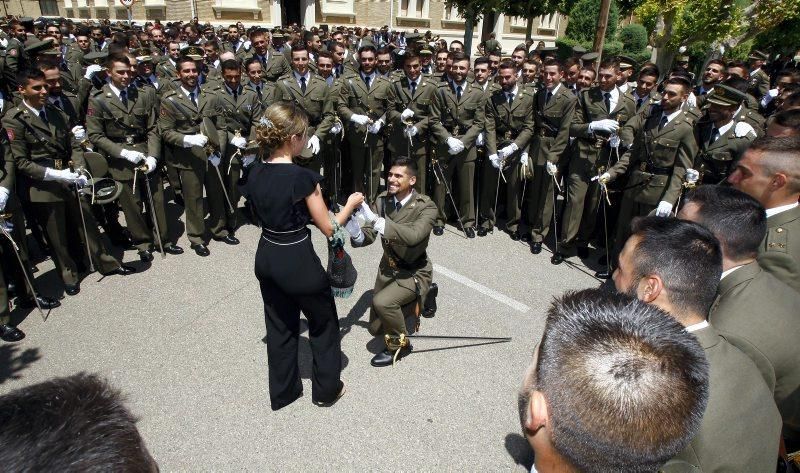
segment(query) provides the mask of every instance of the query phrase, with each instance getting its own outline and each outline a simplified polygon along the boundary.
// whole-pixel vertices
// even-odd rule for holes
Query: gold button
[[[780,227],[776,229],[777,234],[778,233],[782,233],[783,232],[783,228],[780,228]]]

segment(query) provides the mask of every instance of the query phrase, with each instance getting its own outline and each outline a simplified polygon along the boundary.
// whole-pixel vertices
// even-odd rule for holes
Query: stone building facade
[[[463,39],[465,21],[454,8],[448,8],[443,0],[135,0],[132,9],[133,20],[141,23],[158,19],[164,22],[180,19],[186,21],[196,16],[200,22],[225,25],[241,21],[246,25],[258,24],[270,27],[294,22],[305,25],[345,25],[379,27],[387,24],[394,29],[410,31],[414,29],[423,32],[429,30],[447,40]],[[128,20],[128,10],[120,0],[1,0],[7,14],[36,17],[43,16],[60,16],[75,19],[95,19]],[[505,52],[509,52],[525,38],[526,19],[490,13],[484,16],[475,29],[474,45],[494,31]],[[543,41],[550,47],[566,27],[566,17],[554,15],[534,18],[532,32],[534,42]]]

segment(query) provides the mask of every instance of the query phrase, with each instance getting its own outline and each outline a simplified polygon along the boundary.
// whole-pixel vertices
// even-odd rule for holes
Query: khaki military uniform
[[[549,232],[550,224],[553,217],[555,184],[552,176],[547,173],[546,164],[550,162],[558,166],[562,160],[569,142],[570,128],[576,108],[577,98],[565,87],[561,86],[547,99],[548,89],[544,88],[537,92],[534,109],[535,115],[535,134],[530,147],[530,158],[533,165],[533,177],[527,197],[528,222],[531,228],[531,238],[534,243],[543,242]]]
[[[262,77],[264,81],[271,82],[275,82],[282,76],[291,72],[290,63],[284,55],[275,51],[270,49],[264,57],[259,57],[253,49],[244,56],[243,64],[251,58],[258,57],[262,65]]]
[[[378,214],[385,219],[385,230],[382,236],[369,224],[361,228],[365,238],[359,246],[367,246],[379,238],[384,250],[375,283],[369,322],[369,332],[376,336],[388,335],[396,338],[403,334],[408,334],[402,307],[417,301],[422,304],[432,282],[432,263],[426,252],[430,236],[437,213],[436,206],[429,197],[413,191],[410,200],[397,211],[395,205],[395,199],[384,192],[379,195],[376,202]]]
[[[106,251],[101,240],[97,226],[87,201],[82,198],[78,204],[74,191],[61,182],[44,180],[46,168],[59,170],[68,168],[72,160],[77,168],[83,167],[83,155],[79,145],[71,136],[68,118],[61,110],[48,104],[44,106],[47,122],[33,112],[24,103],[9,110],[2,119],[10,140],[9,149],[16,166],[18,183],[22,190],[20,194],[47,235],[56,268],[64,284],[73,285],[79,283],[79,273],[85,252],[81,247],[80,240],[87,245],[96,269],[103,274],[108,274],[120,268],[120,263]],[[88,236],[84,234],[78,205],[82,206]]]
[[[449,84],[439,84],[438,95],[440,106],[439,114],[433,118],[432,129],[436,144],[436,158],[441,168],[439,179],[446,181],[452,192],[455,175],[459,194],[452,195],[461,216],[461,224],[463,228],[475,226],[474,185],[478,150],[476,146],[478,135],[485,130],[485,93],[481,86],[465,79],[464,88],[459,99],[456,91]],[[434,200],[439,209],[436,226],[444,226],[446,219],[445,211],[447,198],[445,184],[437,179],[435,183]],[[449,137],[457,138],[464,144],[465,150],[455,155],[451,155],[446,142]]]
[[[758,70],[750,72],[750,93],[758,99],[759,99],[769,92],[770,84],[770,77],[761,67]]]
[[[346,133],[349,145],[353,184],[353,190],[366,193],[368,203],[374,204],[379,192],[381,169],[384,149],[383,128],[378,134],[368,133],[369,124],[362,126],[350,121],[351,116],[355,114],[365,115],[376,122],[383,117],[385,121],[384,128],[389,121],[385,116],[391,107],[390,94],[391,83],[383,77],[376,75],[369,88],[359,74],[351,74],[342,78],[343,83],[341,93],[337,103],[337,113],[346,127]],[[364,182],[365,176],[367,181],[366,192]]]
[[[235,210],[238,210],[238,203],[241,196],[238,184],[242,170],[242,160],[244,156],[251,153],[240,149],[230,144],[231,140],[238,135],[244,137],[251,143],[255,138],[255,126],[264,113],[264,109],[255,92],[240,85],[234,96],[225,85],[217,85],[208,89],[219,97],[224,116],[225,126],[226,151],[219,169],[225,179],[225,189]],[[238,225],[238,216],[236,211],[226,213],[228,233],[234,235]]]
[[[731,127],[711,143],[713,131],[715,127],[713,123],[707,120],[698,122],[695,127],[695,138],[698,145],[698,152],[693,167],[700,172],[700,182],[704,184],[718,184],[723,183],[733,169],[734,164],[742,155],[756,137],[755,132],[745,133],[736,133],[736,122],[732,122]]]
[[[765,135],[767,125],[766,120],[757,110],[751,109],[742,105],[732,119],[736,122],[745,122],[751,125],[759,138]]]
[[[562,226],[560,249],[563,253],[569,252],[575,244],[586,246],[595,227],[601,196],[599,184],[591,179],[606,170],[614,160],[614,155],[617,151],[608,145],[609,133],[589,132],[589,126],[591,122],[604,119],[616,120],[621,126],[636,114],[636,103],[630,94],[619,93],[617,101],[613,110],[607,110],[604,99],[604,92],[598,87],[581,90],[569,134],[575,138],[575,153],[568,163],[567,197]]]
[[[737,337],[730,341],[752,358],[769,387],[774,390],[774,398],[783,420],[784,436],[796,443],[800,438],[800,362],[800,346],[796,342],[800,337],[800,326],[797,322],[797,309],[800,305],[800,295],[762,269],[756,261],[737,268],[721,280],[716,299],[710,311],[709,322],[719,330]]]
[[[439,104],[437,100],[437,85],[423,76],[417,77],[415,91],[411,96],[410,81],[403,73],[402,77],[391,81],[389,92],[390,107],[388,111],[387,122],[389,133],[388,147],[393,156],[404,156],[414,159],[417,165],[418,171],[415,188],[418,192],[425,193],[427,188],[427,164],[426,160],[430,147],[430,137],[432,130],[432,121],[438,119],[439,113]],[[418,129],[418,134],[410,139],[403,134],[407,125],[401,120],[401,114],[407,108],[412,110],[415,114],[407,121]]]
[[[340,132],[335,135],[329,131],[325,136],[320,153],[323,161],[324,191],[327,198],[331,201],[338,202],[342,186],[343,171],[342,167],[345,144],[344,137],[345,130],[337,112],[337,102],[342,93],[342,88],[343,84],[342,80],[337,78],[330,85],[323,79],[328,89],[328,101],[330,101],[333,109],[332,118],[332,125],[338,122],[342,127]]]
[[[612,178],[617,178],[629,171],[629,179],[622,201],[617,228],[616,242],[618,246],[623,244],[630,232],[630,223],[634,217],[647,215],[656,208],[661,201],[676,204],[680,195],[686,169],[692,167],[697,151],[697,145],[694,137],[693,120],[683,112],[679,113],[659,131],[659,125],[662,115],[662,110],[659,104],[631,119],[620,130],[620,138],[625,145],[632,143],[631,147],[623,155],[608,171]]]
[[[800,293],[800,206],[778,213],[767,218],[768,232],[760,248],[758,260],[762,268]]]
[[[171,58],[167,57],[167,59],[157,64],[155,68],[155,72],[158,78],[165,82],[178,78],[178,74],[177,72],[176,65],[172,62]]]
[[[251,90],[255,93],[262,106],[262,109],[265,110],[276,101],[275,100],[276,82],[267,82],[263,81],[257,85],[248,80],[242,83],[244,88]]]
[[[519,201],[521,188],[519,180],[519,162],[521,154],[526,151],[534,134],[534,95],[531,90],[519,84],[518,90],[511,104],[509,104],[505,92],[500,88],[495,89],[487,100],[485,107],[485,122],[487,155],[493,155],[506,146],[516,142],[518,149],[513,155],[505,157],[504,167],[509,167],[502,171],[505,176],[507,224],[506,229],[510,232],[516,232],[521,213]],[[498,179],[498,172],[487,158],[483,165],[484,184],[481,189],[480,208],[481,226],[490,231],[496,223],[496,216],[494,212],[494,205],[500,191],[497,185]]]
[[[162,245],[168,246],[170,242],[164,200],[162,183],[157,173],[150,176],[141,171],[135,172],[135,165],[121,156],[123,150],[139,151],[145,155],[158,159],[162,157],[160,136],[157,128],[156,101],[155,92],[147,89],[128,88],[127,104],[123,104],[120,98],[107,85],[90,97],[87,112],[87,134],[93,150],[103,154],[108,162],[110,177],[122,184],[123,188],[118,201],[125,215],[127,226],[134,244],[139,251],[151,251],[158,237],[149,227],[142,213],[142,202],[147,200],[146,189],[142,186],[149,186],[153,195],[154,210],[147,205],[148,214],[154,211],[160,234]],[[133,193],[134,179],[138,180],[137,191]]]
[[[20,70],[26,66],[28,61],[23,45],[18,39],[11,37],[8,41],[5,51],[5,63],[3,71],[3,78],[6,85],[6,92],[13,92],[17,90],[18,85],[16,77]]]
[[[703,347],[709,367],[709,397],[699,430],[688,446],[676,457],[706,472],[729,471],[767,472],[775,468],[781,429],[781,416],[772,398],[772,392],[765,383],[753,361],[732,344],[712,326],[691,332]]]
[[[177,169],[182,186],[183,197],[186,205],[186,233],[192,245],[205,244],[205,232],[203,194],[204,187],[208,198],[208,205],[210,216],[210,231],[214,238],[222,238],[228,235],[224,191],[216,172],[208,161],[207,149],[193,146],[186,149],[183,142],[185,136],[201,133],[201,125],[204,118],[208,118],[214,123],[215,129],[204,131],[208,133],[218,133],[219,142],[222,147],[221,152],[225,152],[227,135],[223,107],[217,94],[201,90],[198,95],[196,106],[182,90],[167,93],[162,97],[158,125],[165,145],[170,151],[168,158],[173,166]]]

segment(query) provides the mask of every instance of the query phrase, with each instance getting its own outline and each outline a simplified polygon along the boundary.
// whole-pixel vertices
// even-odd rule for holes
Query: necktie
[[[549,102],[553,95],[551,91],[548,91],[546,95],[546,97],[545,104],[549,103]]]
[[[509,93],[508,95],[507,93],[508,104],[509,106],[513,103],[514,95],[513,93]]]
[[[709,144],[713,144],[720,136],[720,133],[718,128],[714,127],[712,130],[711,136],[710,137]]]
[[[232,91],[233,97],[235,103],[238,99],[238,90],[236,89]]]
[[[395,208],[396,212],[399,212],[402,206],[401,202],[396,200],[395,203]]]
[[[120,93],[120,99],[124,106],[126,107],[128,106],[128,102],[127,93],[125,90],[121,90]]]
[[[266,56],[261,56],[260,59],[261,62],[263,67],[266,68]]]
[[[196,100],[195,93],[194,92],[190,92],[189,96],[192,103],[196,106],[197,106],[197,102]]]
[[[604,101],[606,109],[609,113],[611,112],[611,108],[610,101],[611,94],[609,92],[605,92],[604,95]]]
[[[260,100],[262,97],[261,86],[259,85],[256,86],[256,91],[259,98]]]
[[[410,84],[411,95],[413,96],[415,92],[416,86],[416,81],[411,81]]]
[[[638,98],[640,99],[637,99],[637,111],[640,108],[642,103],[643,103],[643,99],[642,98]]]
[[[56,98],[53,103],[54,106],[58,108],[63,110],[62,104],[59,98]]]
[[[364,76],[364,81],[368,89],[370,88],[371,76]]]
[[[462,86],[458,85],[456,89],[456,94],[457,100],[461,101],[460,100],[462,95]]]
[[[300,84],[301,90],[305,95],[307,85],[306,84],[306,80],[305,76],[304,76],[300,78]]]
[[[42,109],[41,110],[39,116],[44,123],[48,125],[49,125],[49,121],[47,117],[47,115],[44,108]]]
[[[663,129],[663,127],[667,125],[668,121],[667,116],[663,114],[660,120],[658,129],[659,131]]]

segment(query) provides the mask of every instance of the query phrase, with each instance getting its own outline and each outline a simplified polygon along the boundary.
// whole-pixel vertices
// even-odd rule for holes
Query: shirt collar
[[[797,202],[789,204],[769,209],[766,210],[766,214],[768,218],[772,216],[792,209],[800,205]]]
[[[722,272],[720,279],[721,280],[722,280],[726,277],[731,274],[735,271],[743,266],[744,265],[739,265],[728,269]]]
[[[300,74],[293,70],[293,74],[297,82],[299,83],[301,78],[305,77],[307,86],[310,81],[310,71],[307,71],[305,75],[301,76]]]
[[[108,85],[111,90],[117,97],[118,98],[120,97],[121,89],[118,89],[113,83],[109,82]]]
[[[557,92],[561,86],[561,83],[559,83],[551,90],[549,90],[552,95],[554,96]]]
[[[22,103],[33,113],[34,113],[38,118],[42,109],[38,109],[34,108],[29,104],[28,104],[26,100],[24,100],[24,98]]]
[[[57,100],[63,104],[63,99],[62,101],[61,97],[48,96],[47,101],[51,104],[55,104]],[[1,104],[2,104],[1,100],[0,103]]]
[[[708,327],[710,326],[709,322],[705,319],[704,321],[685,327],[685,331],[689,333],[695,332]]]
[[[505,92],[506,96],[510,95],[508,94],[513,94],[516,99],[518,92],[519,89],[518,84],[515,84],[514,89],[508,92]]]
[[[461,83],[457,83],[453,81],[452,84],[454,89],[460,86],[462,89],[462,94],[465,90],[466,92],[467,85],[467,81],[465,78]]]
[[[682,108],[678,107],[675,111],[670,114],[666,114],[665,112],[662,112],[662,116],[666,116],[667,118],[667,123],[669,123],[681,113],[682,113]]]
[[[726,124],[718,128],[719,135],[720,137],[724,135],[734,124],[734,123],[733,119]]]
[[[405,206],[411,199],[414,193],[413,189],[401,202],[400,200],[401,207],[405,207]],[[396,196],[394,199],[395,203],[397,203],[398,202]]]
[[[190,93],[193,92],[195,93],[195,99],[197,100],[199,96],[199,89],[197,86],[193,91],[189,91],[182,86],[180,88],[187,98],[191,97],[190,96]]]
[[[234,91],[234,90],[230,88],[227,84],[224,84],[224,86],[226,90],[229,94],[233,95]],[[240,85],[235,92],[238,94],[241,94],[241,85]]]
[[[364,79],[367,77],[371,78],[370,79],[370,84],[372,84],[377,74],[377,70],[373,70],[373,71],[371,74],[367,75],[362,72],[359,72],[359,73],[363,80]]]

